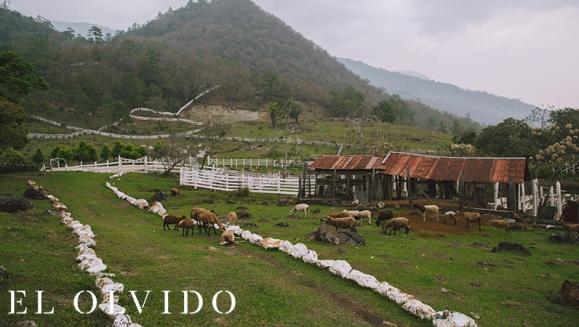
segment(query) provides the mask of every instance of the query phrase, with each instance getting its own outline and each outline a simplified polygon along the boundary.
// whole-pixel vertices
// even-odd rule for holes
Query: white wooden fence
[[[195,167],[188,168],[184,167],[180,170],[180,185],[193,186],[195,189],[200,188],[223,191],[236,191],[242,188],[248,188],[250,192],[276,194],[297,195],[299,190],[299,177],[293,177],[282,178],[279,173],[263,175],[246,173],[229,170],[222,168],[221,169],[213,167],[201,170]]]
[[[191,186],[195,188],[201,188],[222,191],[236,191],[242,188],[248,188],[250,192],[263,193],[293,195],[297,195],[299,190],[299,178],[295,176],[290,176],[283,179],[279,172],[266,174],[249,173],[210,166],[200,170],[195,157],[190,157],[188,161],[174,168],[179,169],[180,177],[180,185]],[[117,161],[108,161],[104,163],[81,163],[75,166],[69,166],[65,164],[59,167],[45,168],[55,171],[84,171],[113,173],[126,172],[164,172],[168,166],[168,162],[161,160],[151,160],[146,157],[134,160],[118,157]]]
[[[207,165],[211,166],[220,167],[253,167],[276,168],[281,168],[293,166],[301,168],[303,167],[304,161],[292,160],[278,160],[265,158],[215,158],[215,159],[208,157],[207,160]],[[305,163],[309,165],[314,161],[306,161]]]

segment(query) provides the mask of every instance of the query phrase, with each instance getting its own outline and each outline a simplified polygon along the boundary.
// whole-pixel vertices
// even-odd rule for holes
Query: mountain
[[[175,112],[200,94],[204,94],[191,105],[219,105],[234,109],[265,111],[273,104],[285,104],[290,98],[295,105],[291,114],[312,119],[321,119],[329,117],[370,116],[372,105],[391,98],[390,94],[372,85],[348,69],[325,50],[249,0],[230,0],[210,1],[188,1],[184,7],[158,14],[154,19],[142,25],[135,24],[126,31],[118,31],[113,38],[78,37],[80,33],[60,32],[54,30],[50,22],[23,16],[15,12],[0,7],[0,38],[0,48],[16,50],[33,65],[38,75],[43,76],[52,88],[44,94],[33,94],[25,102],[28,113],[43,116],[75,116],[89,127],[106,125],[128,115],[131,109],[139,107]],[[409,101],[409,108],[400,108],[398,116],[411,117],[404,123],[443,131],[457,124],[464,126],[473,122],[437,110],[417,101]]]
[[[470,115],[471,119],[482,123],[494,125],[501,122],[506,118],[512,117],[516,119],[524,119],[536,106],[524,103],[517,99],[511,99],[491,94],[481,91],[475,91],[465,90],[450,84],[434,81],[421,74],[413,72],[394,72],[370,66],[362,62],[343,58],[338,58],[347,68],[364,79],[368,80],[371,85],[382,88],[390,94],[398,94],[402,99],[419,101],[436,109],[460,116]]]
[[[80,35],[87,38],[88,31],[94,26],[95,26],[101,29],[103,36],[109,33],[114,36],[117,30],[111,28],[107,26],[102,26],[97,24],[84,22],[68,22],[54,21],[50,21],[56,30],[62,32],[66,31],[70,27],[75,31],[75,35]]]

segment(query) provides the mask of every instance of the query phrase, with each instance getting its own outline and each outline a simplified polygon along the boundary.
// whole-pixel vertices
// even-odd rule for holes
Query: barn
[[[384,156],[359,155],[351,156],[343,156],[323,155],[308,166],[308,178],[313,175],[315,180],[314,193],[310,190],[300,194],[311,198],[348,201],[356,199],[369,202],[424,198],[428,200],[437,199],[460,200],[468,199],[483,208],[489,197],[494,195],[495,189],[507,198],[506,208],[514,212],[518,206],[519,190],[525,181],[530,181],[530,175],[525,158],[450,157],[426,155],[398,152],[391,152]]]

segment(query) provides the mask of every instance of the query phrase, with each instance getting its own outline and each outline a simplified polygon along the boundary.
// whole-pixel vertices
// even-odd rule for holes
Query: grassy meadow
[[[144,326],[385,326],[384,322],[400,326],[428,326],[432,324],[407,313],[393,302],[375,292],[276,250],[267,250],[247,242],[225,247],[219,245],[219,233],[208,236],[195,230],[194,236],[182,237],[181,231],[163,231],[161,218],[117,198],[104,184],[110,182],[132,197],[148,199],[157,191],[178,187],[178,177],[133,173],[112,180],[105,174],[70,172],[6,174],[1,176],[0,189],[3,193],[23,194],[30,178],[66,204],[74,219],[91,226],[96,236],[96,253],[116,276],[112,280],[125,285],[125,293],[120,295],[120,301],[134,321]],[[579,249],[576,245],[549,243],[549,232],[535,228],[529,232],[513,231],[511,237],[484,224],[481,233],[472,227],[466,231],[460,220],[454,232],[440,232],[432,222],[421,223],[421,217],[414,210],[396,209],[394,214],[415,217],[409,236],[385,235],[373,223],[359,228],[366,241],[365,246],[332,245],[306,240],[307,234],[317,229],[321,217],[329,212],[346,208],[313,204],[309,210],[321,209],[319,213],[303,218],[289,217],[290,206],[275,206],[276,195],[229,193],[181,188],[181,198],[170,198],[162,203],[169,214],[188,215],[192,206],[214,209],[221,218],[231,211],[247,211],[253,216],[242,220],[256,227],[241,227],[265,237],[272,237],[304,244],[318,253],[320,259],[346,260],[356,269],[385,281],[431,306],[437,311],[449,309],[475,317],[478,326],[578,326],[579,310],[566,307],[557,295],[564,280],[579,281]],[[52,208],[49,200],[34,200],[35,210],[14,214],[0,212],[0,263],[9,273],[8,283],[0,283],[0,322],[9,323],[29,319],[41,326],[110,326],[110,320],[98,310],[86,315],[78,313],[73,306],[74,296],[84,290],[98,294],[93,277],[79,269],[75,261],[77,237],[60,222],[60,217],[48,215],[44,211]],[[235,296],[235,309],[229,314],[217,314],[212,305],[213,296],[220,291],[229,291]],[[196,291],[202,296],[203,305],[196,314],[184,314],[184,290]],[[492,253],[491,249],[503,241],[518,242],[530,250],[530,256],[509,252]],[[27,309],[27,314],[11,314],[10,290],[26,290],[23,306],[16,305],[16,311]],[[228,311],[232,304],[226,293],[222,292],[216,299],[216,306],[222,312]],[[37,314],[37,290],[44,290],[42,307],[45,312],[54,307],[54,314]],[[89,311],[91,304],[90,298],[85,292],[79,302],[80,310]],[[128,291],[134,289],[141,305],[150,291],[140,314]],[[188,312],[195,312],[199,303],[192,293],[188,299]],[[289,227],[275,226],[285,222]]]

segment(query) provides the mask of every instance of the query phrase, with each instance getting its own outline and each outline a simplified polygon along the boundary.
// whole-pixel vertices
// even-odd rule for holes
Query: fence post
[[[561,185],[559,181],[556,182],[557,201],[557,213],[560,215],[562,215],[562,200]]]
[[[145,156],[144,159],[144,163],[145,173],[149,172],[148,171],[148,165],[147,156]]]
[[[536,179],[532,181],[533,202],[533,215],[536,217],[538,213],[538,180]]]

